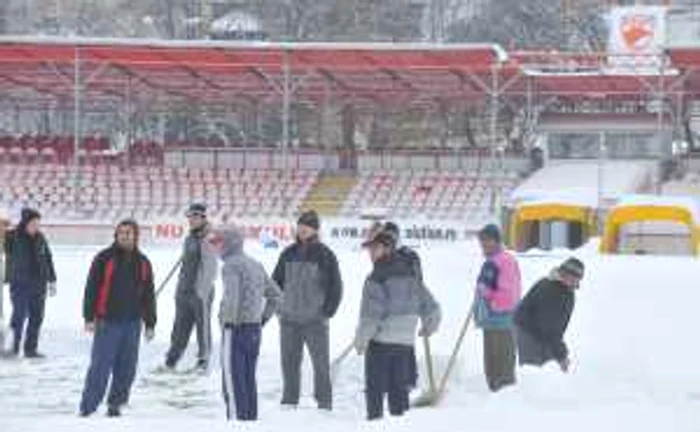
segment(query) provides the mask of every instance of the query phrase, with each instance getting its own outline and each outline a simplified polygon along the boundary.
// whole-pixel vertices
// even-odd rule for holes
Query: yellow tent
[[[532,234],[531,230],[535,222],[563,221],[581,224],[583,241],[597,232],[596,226],[595,209],[591,208],[589,205],[561,200],[561,202],[554,201],[530,202],[521,202],[514,207],[509,220],[509,246],[516,250],[522,250],[528,247],[527,240]]]
[[[599,249],[603,253],[616,253],[621,250],[620,237],[623,226],[637,222],[671,222],[687,226],[689,234],[692,254],[697,255],[699,251],[700,238],[698,229],[700,225],[700,207],[693,199],[684,197],[638,196],[632,196],[621,199],[619,203],[610,210],[606,219],[604,232]]]

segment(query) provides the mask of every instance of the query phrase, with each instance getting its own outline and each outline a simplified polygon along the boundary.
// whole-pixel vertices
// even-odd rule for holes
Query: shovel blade
[[[427,391],[420,395],[412,402],[412,406],[417,408],[424,407],[429,407],[437,405],[439,401],[440,397],[436,392],[432,391]]]

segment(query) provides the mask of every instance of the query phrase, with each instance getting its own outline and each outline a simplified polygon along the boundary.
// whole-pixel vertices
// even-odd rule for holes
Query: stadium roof
[[[662,89],[700,96],[700,49],[675,49],[668,52],[673,67],[664,73],[611,68],[606,54],[589,54],[517,52],[510,55],[496,44],[288,43],[213,41],[175,41],[132,39],[62,39],[39,37],[0,37],[0,95],[17,100],[32,100],[41,104],[63,100],[68,106],[75,100],[76,76],[79,72],[83,109],[89,110],[91,103],[137,101],[147,104],[172,101],[228,104],[237,100],[271,102],[283,100],[285,91],[295,103],[321,104],[329,98],[361,104],[403,106],[441,101],[483,102],[491,95],[519,98],[531,93],[542,96],[643,98]]]
[[[685,94],[694,97],[700,97],[700,46],[695,47],[673,48],[668,50],[667,53],[673,65],[678,68],[683,72],[682,82],[683,88]]]
[[[126,94],[201,100],[215,102],[240,97],[281,97],[286,86],[296,101],[321,102],[329,93],[336,97],[349,97],[381,103],[387,101],[412,101],[418,98],[483,98],[488,76],[494,68],[505,65],[508,58],[506,53],[496,45],[478,44],[456,45],[400,44],[291,43],[207,41],[181,41],[100,39],[0,38],[0,92],[20,88],[55,97],[73,97],[76,69],[89,99],[104,97],[125,98]]]

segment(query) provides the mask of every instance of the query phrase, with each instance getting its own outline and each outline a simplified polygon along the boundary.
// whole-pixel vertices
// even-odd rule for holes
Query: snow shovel
[[[436,390],[429,391],[418,397],[413,403],[413,407],[424,407],[437,405],[445,393],[447,382],[455,366],[457,358],[459,352],[467,330],[472,320],[476,303],[476,298],[475,298],[463,323],[454,349],[452,353],[445,371]]]
[[[431,350],[430,344],[428,336],[423,336],[424,353],[426,361],[426,366],[429,382],[429,391],[425,392],[418,397],[413,403],[414,406],[424,406],[431,405],[435,397],[437,391],[434,373]]]
[[[354,344],[350,343],[341,353],[337,358],[332,361],[331,366],[330,372],[331,376],[331,381],[333,384],[336,380],[338,373],[339,375],[340,366],[345,359],[347,358],[354,348]]]
[[[181,265],[184,257],[180,257],[176,263],[174,265],[166,277],[164,281],[163,281],[155,292],[155,296],[158,297],[165,288]]]

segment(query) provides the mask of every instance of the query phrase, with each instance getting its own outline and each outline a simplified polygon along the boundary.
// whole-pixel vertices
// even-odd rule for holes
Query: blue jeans
[[[256,370],[261,341],[261,324],[242,324],[240,325],[228,325],[224,327],[222,346],[222,363],[223,394],[227,410],[227,418],[231,420],[234,410],[233,406],[235,401],[235,413],[238,420],[248,421],[257,420],[258,411],[257,396]]]
[[[116,408],[127,403],[136,372],[139,351],[141,328],[141,323],[138,319],[133,321],[108,322],[100,322],[94,336],[91,357],[91,363],[86,378],[80,408],[81,414],[90,414],[94,412],[102,401],[106,392],[107,384],[111,375],[112,380],[108,400],[108,406]]]

